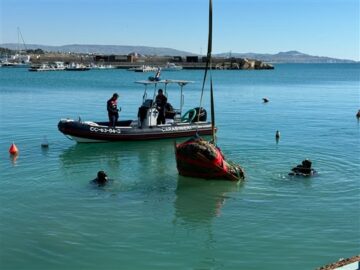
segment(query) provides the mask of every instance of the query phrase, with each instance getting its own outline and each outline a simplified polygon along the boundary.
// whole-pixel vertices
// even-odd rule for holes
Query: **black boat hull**
[[[186,137],[194,136],[196,133],[200,135],[209,135],[212,133],[211,128],[211,124],[208,122],[186,123],[169,124],[143,128],[138,127],[137,121],[128,120],[118,122],[115,127],[110,127],[107,122],[86,122],[76,121],[68,119],[58,121],[58,130],[68,137],[77,141],[78,142],[102,142],[125,141],[138,141],[164,139]]]

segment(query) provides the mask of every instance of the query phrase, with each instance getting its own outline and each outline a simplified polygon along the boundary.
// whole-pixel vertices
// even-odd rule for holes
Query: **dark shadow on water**
[[[41,147],[41,152],[43,156],[48,157],[49,155],[49,147]]]
[[[213,180],[206,180],[179,176],[175,192],[176,198],[174,203],[175,215],[175,222],[179,222],[179,221],[192,226],[197,226],[210,225],[213,219],[221,216],[222,207],[229,200],[232,192],[237,192],[241,191],[243,184],[234,182]]]

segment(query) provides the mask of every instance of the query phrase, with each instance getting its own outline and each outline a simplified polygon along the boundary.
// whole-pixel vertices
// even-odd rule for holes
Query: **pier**
[[[205,69],[206,63],[206,56],[145,56],[134,53],[126,55],[98,55],[94,54],[56,53],[43,53],[45,54],[31,55],[31,61],[33,65],[51,62],[60,61],[67,63],[80,63],[86,65],[96,64],[97,65],[110,65],[119,69],[126,69],[138,67],[144,65],[159,67],[166,65],[166,63],[174,63],[183,67],[183,69]],[[229,70],[250,70],[273,69],[273,65],[254,59],[239,58],[231,57],[233,58],[214,57],[212,64],[213,69]]]

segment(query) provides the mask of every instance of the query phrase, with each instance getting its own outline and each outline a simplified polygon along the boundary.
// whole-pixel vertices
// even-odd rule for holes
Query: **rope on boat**
[[[207,58],[203,80],[201,93],[199,109],[201,111],[205,85],[206,80],[208,71],[210,68],[210,76],[211,88],[212,90],[212,86],[211,67],[211,63],[212,43],[212,0],[209,0],[209,26],[208,41]],[[213,119],[214,110],[212,106],[211,110],[212,114],[211,117],[213,123],[214,117]],[[199,122],[200,114],[200,112],[198,116],[197,122]],[[211,103],[213,107],[213,98],[211,98]],[[214,132],[214,127],[213,129],[213,134]],[[212,125],[214,126],[214,122]],[[213,136],[214,138],[214,133]]]

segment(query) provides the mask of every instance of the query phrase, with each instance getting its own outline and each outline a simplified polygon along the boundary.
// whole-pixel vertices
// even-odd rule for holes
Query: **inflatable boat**
[[[58,124],[59,131],[69,138],[79,142],[103,142],[148,140],[187,137],[191,137],[196,134],[203,135],[208,135],[212,134],[212,126],[210,122],[206,121],[207,117],[206,109],[195,107],[182,114],[184,97],[183,92],[183,86],[191,82],[180,80],[167,80],[155,81],[147,80],[135,82],[145,85],[145,90],[142,104],[138,110],[137,119],[131,120],[119,121],[114,126],[110,126],[108,122],[85,121],[70,119],[61,119]],[[179,85],[181,90],[180,97],[180,109],[174,109],[171,104],[167,104],[168,108],[165,113],[165,124],[157,124],[157,118],[159,111],[157,110],[154,98],[153,99],[147,99],[147,88],[149,85],[154,86],[154,97],[159,84],[163,84],[163,88],[167,96],[167,86],[172,83]]]

